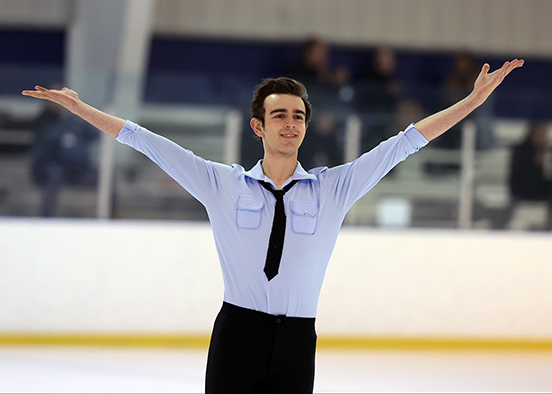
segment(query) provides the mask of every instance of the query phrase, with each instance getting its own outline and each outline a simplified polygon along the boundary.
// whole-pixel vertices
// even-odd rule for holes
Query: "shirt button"
[[[279,317],[276,321],[277,323],[281,323],[281,319]]]

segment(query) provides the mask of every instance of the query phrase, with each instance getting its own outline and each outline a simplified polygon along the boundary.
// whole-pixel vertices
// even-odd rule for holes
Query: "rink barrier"
[[[448,338],[389,337],[358,337],[324,336],[318,338],[318,349],[331,350],[415,350],[419,351],[444,350],[473,350],[490,351],[494,350],[507,351],[552,351],[552,338],[536,339]],[[87,346],[110,347],[165,347],[188,348],[208,348],[210,335],[170,335],[138,334],[134,335],[122,334],[46,334],[0,334],[0,346]]]

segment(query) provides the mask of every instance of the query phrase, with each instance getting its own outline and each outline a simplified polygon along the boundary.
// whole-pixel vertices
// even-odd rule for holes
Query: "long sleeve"
[[[130,121],[126,121],[125,125],[118,134],[117,141],[130,146],[144,154],[154,162],[193,196],[205,205],[209,201],[216,197],[221,187],[221,183],[230,175],[231,167],[226,165],[209,161],[199,157],[166,138],[156,134]]]
[[[321,176],[321,181],[333,196],[337,206],[344,212],[350,209],[354,203],[370,190],[395,166],[400,162],[405,160],[409,155],[416,152],[428,143],[427,139],[417,131],[413,123],[405,130],[390,138],[352,162],[326,170]]]

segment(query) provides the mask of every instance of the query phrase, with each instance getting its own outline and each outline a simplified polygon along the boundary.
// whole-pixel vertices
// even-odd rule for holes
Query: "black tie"
[[[272,228],[269,241],[264,271],[269,281],[275,277],[278,273],[283,248],[286,224],[286,216],[285,214],[283,198],[286,192],[292,188],[298,180],[294,180],[280,190],[274,190],[269,182],[259,181],[262,186],[273,194],[276,199],[275,210]]]

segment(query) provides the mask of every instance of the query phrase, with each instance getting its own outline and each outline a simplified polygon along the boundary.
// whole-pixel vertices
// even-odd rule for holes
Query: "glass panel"
[[[95,217],[97,208],[96,170],[98,166],[98,132],[59,115],[39,119],[47,107],[44,102],[5,93],[0,98],[0,216],[15,216]],[[456,228],[459,222],[461,163],[461,124],[398,165],[355,205],[347,216],[345,224],[389,227]],[[428,111],[414,96],[398,103],[394,112],[358,105],[359,93],[370,96],[373,92],[365,86],[351,85],[346,92],[310,89],[314,108],[312,121],[299,157],[304,167],[338,164],[344,160],[346,147],[351,155],[351,138],[358,154],[370,150],[380,142],[425,116]],[[512,151],[523,139],[528,129],[528,121],[524,119],[504,119],[483,113],[482,118],[472,117],[478,129],[474,169],[472,226],[476,228],[501,229],[544,229],[549,212],[546,200],[516,202],[512,196],[509,185]],[[238,162],[249,170],[262,156],[262,146],[255,140],[249,126],[249,109],[238,99],[239,106],[233,107],[230,98],[254,87],[248,82],[231,79],[226,83],[217,84],[218,102],[209,105],[202,103],[146,102],[135,121],[206,159],[221,162],[227,157],[226,134],[228,111],[233,110],[242,115],[241,156]],[[187,220],[208,220],[203,206],[141,153],[117,143],[115,149],[113,218]],[[439,89],[417,86],[416,93],[426,103],[439,101]],[[188,87],[189,79],[183,78],[178,89],[184,91],[200,90],[207,78],[197,79]],[[347,127],[353,114],[360,124],[360,135],[348,134]],[[527,102],[533,102],[534,98],[528,90],[523,96]],[[485,121],[491,134],[483,133]],[[6,70],[9,75],[20,75],[13,70]],[[156,88],[151,79],[149,89]],[[52,72],[45,77],[54,78]],[[76,170],[81,162],[81,171]]]

